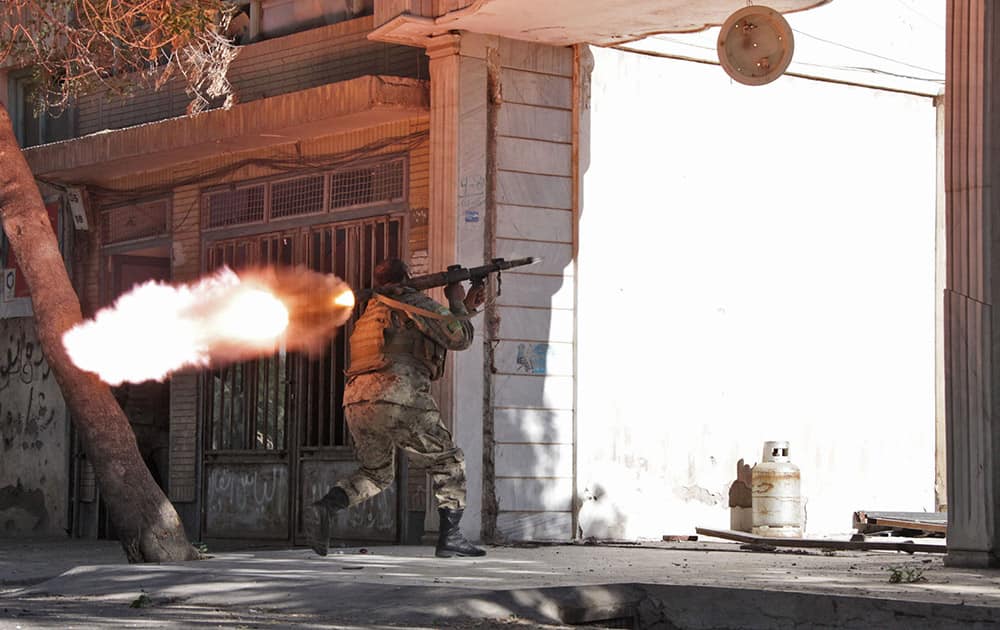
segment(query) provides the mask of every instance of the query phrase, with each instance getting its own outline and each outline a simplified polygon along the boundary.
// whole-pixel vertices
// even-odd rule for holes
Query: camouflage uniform
[[[345,492],[352,506],[378,494],[393,481],[395,469],[395,448],[403,448],[417,462],[428,466],[439,507],[462,511],[465,506],[466,484],[463,454],[442,422],[437,404],[430,393],[430,383],[442,375],[447,350],[464,350],[472,344],[473,328],[463,305],[450,310],[422,293],[411,289],[403,289],[391,296],[374,295],[351,335],[351,364],[344,396],[346,420],[352,436],[359,468],[351,477],[335,484]]]

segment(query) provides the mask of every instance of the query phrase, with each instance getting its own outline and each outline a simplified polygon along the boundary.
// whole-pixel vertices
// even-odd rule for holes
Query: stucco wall
[[[627,538],[689,533],[697,526],[729,527],[728,492],[739,458],[755,464],[765,440],[790,440],[792,461],[800,467],[810,534],[849,532],[854,509],[923,511],[934,509],[934,429],[935,109],[929,98],[788,77],[755,89],[732,83],[719,67],[595,49],[589,146],[580,229],[578,315],[578,491],[584,499],[579,518],[583,536]]]
[[[64,535],[67,527],[68,431],[65,403],[41,351],[32,318],[0,319],[0,536]]]

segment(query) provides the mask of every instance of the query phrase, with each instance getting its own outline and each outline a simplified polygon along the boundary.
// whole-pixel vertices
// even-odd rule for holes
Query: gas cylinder
[[[801,512],[801,481],[799,468],[791,463],[788,441],[769,441],[764,443],[762,460],[752,468],[752,533],[759,536],[795,538],[802,537],[803,530]]]

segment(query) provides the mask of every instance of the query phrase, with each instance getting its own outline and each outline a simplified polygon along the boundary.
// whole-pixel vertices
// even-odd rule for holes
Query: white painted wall
[[[930,98],[788,77],[756,89],[732,83],[719,67],[594,48],[590,152],[585,156],[578,270],[578,493],[585,498],[579,515],[583,536],[630,538],[692,533],[696,526],[729,527],[727,492],[740,457],[756,463],[765,440],[790,440],[792,459],[801,469],[810,535],[850,531],[852,512],[859,509],[922,511],[934,509],[934,410],[935,110]]]

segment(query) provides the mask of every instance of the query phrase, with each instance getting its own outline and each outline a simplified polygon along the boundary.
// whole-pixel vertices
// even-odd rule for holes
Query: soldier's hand
[[[480,307],[485,301],[486,294],[484,285],[480,284],[472,287],[464,298],[464,303],[468,311],[474,311]]]
[[[466,296],[465,290],[462,284],[458,282],[445,285],[444,294],[450,303],[462,303]]]

